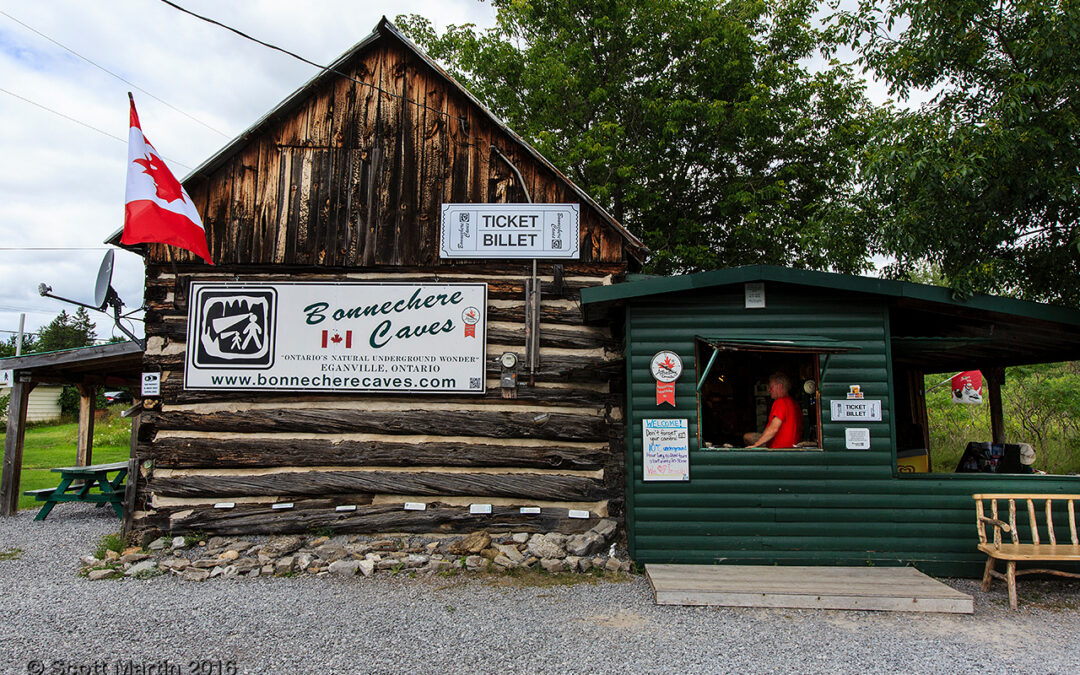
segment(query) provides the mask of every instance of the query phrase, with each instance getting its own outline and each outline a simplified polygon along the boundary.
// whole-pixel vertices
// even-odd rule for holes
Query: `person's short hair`
[[[783,388],[786,393],[790,393],[792,386],[792,380],[788,375],[778,370],[769,377],[769,381],[779,383]]]

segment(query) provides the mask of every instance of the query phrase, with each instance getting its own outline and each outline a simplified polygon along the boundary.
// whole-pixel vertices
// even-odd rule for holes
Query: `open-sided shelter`
[[[1001,416],[1000,388],[1005,366],[1080,359],[1080,311],[983,295],[956,300],[949,289],[885,280],[762,266],[750,266],[676,277],[642,278],[581,292],[587,315],[612,317],[625,324],[627,441],[626,448],[626,519],[632,558],[640,562],[822,565],[913,564],[936,573],[977,575],[986,557],[977,551],[972,494],[997,492],[1080,493],[1080,476],[1005,475],[998,473],[905,473],[898,470],[898,453],[928,447],[923,374],[981,369],[987,378],[994,437],[969,440],[1019,443],[1026,439],[1005,439]],[[804,414],[799,447],[783,450],[746,449],[742,433],[763,428],[770,406],[769,376],[777,371],[787,373]]]
[[[6,427],[2,482],[0,482],[0,515],[12,515],[17,511],[27,410],[31,392],[39,385],[75,385],[80,393],[79,428],[73,460],[76,465],[83,466],[92,463],[96,391],[99,386],[124,386],[135,387],[139,384],[142,361],[142,350],[135,342],[122,342],[102,345],[11,357],[0,360],[0,367],[12,371],[12,383]]]

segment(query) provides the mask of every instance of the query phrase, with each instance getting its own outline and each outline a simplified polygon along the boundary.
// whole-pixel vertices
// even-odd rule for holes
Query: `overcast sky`
[[[17,331],[20,313],[26,312],[26,330],[34,331],[70,305],[37,295],[38,283],[46,282],[61,296],[92,303],[94,279],[106,247],[102,241],[122,226],[128,125],[127,91],[133,91],[144,131],[177,176],[184,176],[314,75],[317,69],[182,13],[157,0],[35,0],[0,0],[0,90],[0,214],[0,331]],[[214,0],[177,0],[177,4],[326,65],[369,34],[383,15],[418,13],[432,20],[437,28],[469,22],[490,27],[494,17],[490,5],[473,0],[398,0],[392,3],[345,0],[219,2]],[[143,266],[140,256],[117,249],[113,284],[127,307],[141,305]],[[190,118],[74,55],[74,51],[200,121]],[[114,334],[111,318],[91,311],[101,339]],[[114,139],[37,106],[49,108],[122,140]],[[17,22],[21,22],[68,48],[59,46]]]

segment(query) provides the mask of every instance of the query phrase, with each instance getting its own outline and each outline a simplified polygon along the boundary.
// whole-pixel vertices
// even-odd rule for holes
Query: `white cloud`
[[[31,3],[7,3],[1,10],[224,133],[224,137],[135,89],[134,93],[144,130],[179,176],[201,163],[318,72],[314,68],[161,4],[147,0],[117,0],[99,4],[76,0],[50,0]],[[20,310],[27,312],[27,330],[37,330],[68,305],[37,295],[37,284],[46,281],[59,295],[89,302],[105,239],[121,226],[127,145],[6,94],[0,93],[0,254],[0,330],[17,330]],[[127,136],[127,92],[133,88],[0,14],[0,67],[2,88],[125,140]],[[388,6],[350,0],[325,0],[303,3],[280,0],[221,4],[215,0],[180,0],[179,4],[319,63],[331,62],[370,33]],[[389,15],[416,13],[426,16],[440,29],[449,24],[473,23],[488,27],[494,22],[491,6],[474,0],[398,0]],[[141,304],[143,264],[136,254],[117,251],[114,287],[129,306]],[[93,313],[101,337],[112,334],[110,318]],[[72,247],[90,250],[34,251],[35,247]]]

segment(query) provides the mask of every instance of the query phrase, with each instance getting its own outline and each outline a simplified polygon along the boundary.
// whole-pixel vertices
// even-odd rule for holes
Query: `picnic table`
[[[51,471],[62,474],[60,484],[55,488],[49,488],[27,491],[23,494],[34,496],[36,500],[45,502],[35,518],[36,521],[44,520],[58,502],[78,502],[95,503],[99,506],[109,503],[118,517],[123,517],[124,482],[128,469],[128,462],[122,461],[106,464],[52,468]],[[111,480],[108,476],[113,473],[117,474]],[[91,491],[97,486],[97,491]]]

